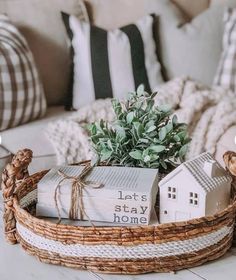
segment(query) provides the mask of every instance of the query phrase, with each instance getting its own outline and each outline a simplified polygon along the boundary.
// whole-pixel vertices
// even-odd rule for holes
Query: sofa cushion
[[[109,0],[86,0],[86,3],[89,9],[90,14],[92,22],[96,25],[100,27],[104,28],[108,30],[112,30],[121,26],[126,25],[139,19],[147,14],[147,7],[152,3],[156,4],[163,8],[162,3],[159,4],[158,2],[163,2],[163,0],[117,0],[113,1]],[[191,10],[193,16],[194,12],[198,12],[202,9],[206,8],[206,3],[198,3],[201,5],[195,4],[195,9],[193,9],[193,3],[188,1],[189,3],[181,6],[188,6]],[[177,14],[182,18],[183,14],[172,2],[168,0],[168,4],[175,10],[176,16]],[[174,0],[178,3],[182,0]],[[166,12],[161,10],[161,14]],[[199,0],[195,2],[199,2]],[[208,1],[204,0],[202,1]]]
[[[70,76],[70,59],[66,32],[61,19],[60,11],[62,11],[76,15],[80,19],[88,20],[87,12],[82,1],[78,0],[10,0],[0,0],[0,9],[1,13],[6,13],[14,23],[15,23],[27,40],[33,53],[41,75],[47,99],[49,105],[54,105],[63,104],[64,98],[66,94]]]
[[[100,27],[108,30],[112,30],[119,27],[130,23],[137,20],[142,16],[146,15],[144,7],[145,7],[145,0],[117,0],[113,1],[109,0],[86,0],[86,4],[87,4],[91,20],[93,24]]]
[[[157,57],[155,40],[153,32],[153,26],[155,21],[155,17],[148,15],[131,24],[109,31],[103,29],[77,19],[75,16],[62,13],[63,18],[69,34],[71,35],[73,49],[72,56],[74,67],[73,92],[69,93],[68,100],[71,101],[70,107],[77,109],[92,102],[96,99],[115,97],[121,99],[125,98],[128,92],[133,91],[142,83],[148,92],[153,91],[155,87],[163,81],[160,64]],[[69,101],[65,104],[69,105]]]
[[[19,149],[28,148],[33,151],[33,160],[31,166],[31,171],[38,171],[42,169],[47,169],[57,164],[56,157],[53,146],[48,139],[44,131],[48,123],[56,119],[68,116],[73,113],[64,111],[64,106],[57,106],[55,107],[49,107],[46,115],[43,119],[39,120],[14,128],[1,132],[1,139],[3,147],[4,147],[12,153],[15,154]]]
[[[193,19],[191,22],[177,26],[170,25],[168,21],[165,17],[160,16],[160,24],[156,27],[160,36],[158,41],[164,67],[167,79],[187,75],[207,85],[211,85],[215,74],[220,57],[222,48],[223,24],[223,14],[224,8],[222,4],[218,6],[214,6],[206,10]],[[160,12],[160,3],[164,1],[157,1],[147,0],[147,8],[150,12],[154,12],[157,16]],[[235,0],[224,1],[225,6],[236,6]],[[174,17],[172,9],[171,11]]]

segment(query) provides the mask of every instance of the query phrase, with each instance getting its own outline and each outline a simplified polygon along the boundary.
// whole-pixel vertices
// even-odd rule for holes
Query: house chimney
[[[209,160],[204,163],[204,167],[203,168],[206,174],[211,178],[216,177],[217,175],[217,170],[218,170],[217,166],[217,162],[214,160]]]

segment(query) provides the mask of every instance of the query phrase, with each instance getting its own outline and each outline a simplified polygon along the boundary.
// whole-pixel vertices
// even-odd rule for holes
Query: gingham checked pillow
[[[17,29],[10,21],[6,15],[0,15],[0,131],[25,123],[43,116],[46,111],[46,101],[33,56],[24,38]]]
[[[236,92],[236,9],[229,8],[225,11],[224,16],[224,20],[225,28],[224,26],[223,45],[223,49],[220,61],[218,67],[216,75],[214,79],[214,85],[218,85]]]

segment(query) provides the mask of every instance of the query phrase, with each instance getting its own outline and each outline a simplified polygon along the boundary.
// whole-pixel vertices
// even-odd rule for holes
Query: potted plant
[[[115,121],[112,123],[107,123],[102,120],[91,124],[89,128],[92,144],[99,161],[105,161],[110,164],[135,167],[158,168],[162,172],[167,172],[173,169],[179,162],[183,161],[188,148],[188,144],[190,140],[187,134],[187,128],[186,124],[178,122],[176,114],[172,116],[172,110],[168,105],[156,106],[154,100],[157,93],[150,94],[144,91],[143,85],[140,85],[136,92],[129,93],[126,101],[122,102],[116,99],[112,100],[112,104],[115,114]]]

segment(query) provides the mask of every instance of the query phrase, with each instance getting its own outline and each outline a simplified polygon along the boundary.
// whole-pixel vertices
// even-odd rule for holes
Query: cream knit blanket
[[[187,78],[177,78],[162,85],[157,88],[158,94],[155,99],[156,104],[170,104],[174,110],[180,122],[186,122],[189,126],[189,133],[192,138],[187,156],[188,159],[199,154],[204,151],[209,151],[214,155],[217,143],[220,138],[230,126],[236,124],[236,99],[234,94],[230,91],[217,87],[211,89],[201,85]],[[53,122],[48,125],[46,132],[54,147],[57,155],[58,164],[69,164],[92,158],[92,153],[87,133],[84,127],[85,124],[103,119],[108,121],[112,121],[114,116],[110,100],[105,100],[97,100],[92,104],[81,109],[73,113],[70,117]]]

